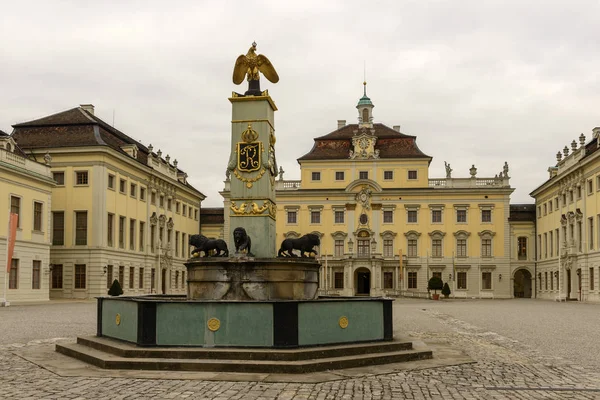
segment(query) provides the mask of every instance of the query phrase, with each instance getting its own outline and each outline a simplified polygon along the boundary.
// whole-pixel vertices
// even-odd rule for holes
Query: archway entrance
[[[162,274],[161,279],[162,277],[162,283],[161,287],[162,289],[162,294],[166,294],[166,269],[162,269]]]
[[[358,268],[355,273],[355,281],[356,295],[366,295],[366,296],[370,295],[371,275],[370,271],[366,268]]]
[[[514,277],[514,298],[532,298],[532,290],[531,273],[526,269],[521,269],[516,271]]]

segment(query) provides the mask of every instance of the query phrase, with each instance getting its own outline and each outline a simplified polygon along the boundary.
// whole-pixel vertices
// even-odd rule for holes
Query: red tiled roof
[[[372,129],[359,129],[358,124],[351,124],[343,127],[324,136],[315,138],[315,143],[312,149],[306,154],[298,159],[298,161],[311,160],[347,159],[352,148],[352,139],[354,135],[363,133],[372,134],[378,138],[375,147],[379,152],[379,158],[432,158],[422,152],[418,147],[416,143],[416,137],[399,132],[382,124],[378,123],[373,125]]]

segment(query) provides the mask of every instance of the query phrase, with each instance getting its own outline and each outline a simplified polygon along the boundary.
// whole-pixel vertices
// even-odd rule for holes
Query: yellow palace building
[[[31,160],[51,159],[49,164],[53,181],[51,192],[51,205],[48,187],[43,210],[50,212],[42,224],[46,244],[51,243],[49,261],[42,260],[49,275],[49,298],[89,298],[105,294],[115,278],[119,281],[125,294],[170,293],[184,294],[186,290],[184,261],[190,256],[189,236],[199,232],[199,218],[201,201],[206,197],[187,182],[187,174],[178,167],[177,160],[137,141],[106,123],[95,115],[93,104],[78,107],[39,119],[14,125],[11,137]],[[5,225],[2,214],[0,224]],[[32,224],[25,218],[24,224]]]
[[[414,136],[401,132],[399,126],[390,127],[373,121],[373,102],[364,94],[357,104],[358,124],[348,124],[342,120],[337,120],[337,129],[314,139],[314,147],[298,159],[302,178],[296,181],[284,180],[281,172],[276,187],[277,215],[277,241],[313,232],[321,237],[319,256],[323,265],[320,279],[321,295],[390,295],[427,296],[427,280],[436,274],[449,284],[454,297],[530,297],[534,294],[535,254],[527,250],[534,241],[534,208],[526,206],[510,205],[511,186],[508,165],[500,166],[501,172],[493,177],[480,178],[474,165],[466,177],[453,177],[450,165],[446,166],[446,177],[430,179],[429,168],[432,158],[420,150]],[[219,236],[215,226],[217,210],[211,209],[206,218],[211,221],[209,236],[229,238],[230,228],[227,213],[221,213],[223,229]],[[225,181],[224,209],[229,210],[229,181]]]
[[[51,192],[55,184],[49,168],[46,164],[50,161],[48,157],[40,163],[28,159],[11,136],[0,130],[0,305],[13,302],[41,301],[49,299],[49,288],[50,226],[50,211],[52,204]],[[13,255],[7,271],[7,256],[8,220],[10,212],[19,215]]]

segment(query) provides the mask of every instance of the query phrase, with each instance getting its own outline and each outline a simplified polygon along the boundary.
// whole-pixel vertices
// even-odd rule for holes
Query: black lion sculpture
[[[282,241],[281,246],[278,252],[278,257],[298,257],[293,253],[293,249],[300,250],[301,257],[307,257],[304,253],[312,253],[317,254],[317,251],[313,248],[320,245],[320,239],[318,235],[314,234],[307,234],[297,239],[286,239]]]
[[[247,234],[246,230],[241,227],[236,227],[233,234],[234,236],[234,242],[237,253],[242,252],[246,250],[248,256],[255,256],[251,252],[251,238]]]
[[[208,257],[211,250],[216,250],[215,256],[222,257],[227,257],[229,254],[226,242],[221,239],[208,239],[206,236],[199,234],[195,235],[191,235],[189,239],[189,245],[195,246],[192,252],[192,256],[196,253],[204,252],[204,257]]]

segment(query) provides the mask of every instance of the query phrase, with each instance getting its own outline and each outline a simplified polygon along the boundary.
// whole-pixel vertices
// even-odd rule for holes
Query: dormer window
[[[131,157],[137,159],[138,148],[137,147],[135,144],[129,144],[131,145],[127,145],[121,146],[121,149]]]

